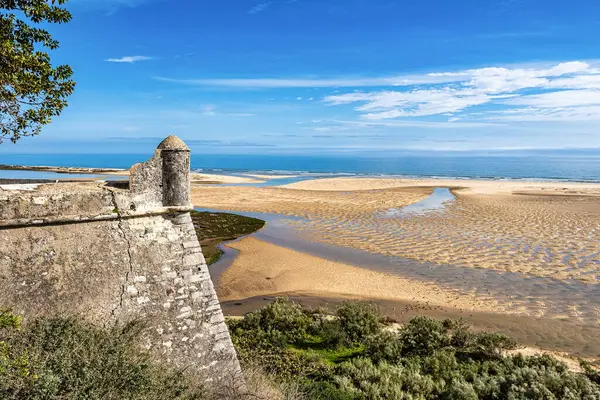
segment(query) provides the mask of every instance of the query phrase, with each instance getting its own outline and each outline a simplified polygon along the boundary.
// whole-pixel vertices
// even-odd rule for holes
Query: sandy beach
[[[299,182],[281,188],[221,187],[193,189],[194,205],[216,209],[273,213],[304,218],[295,224],[295,228],[304,232],[316,241],[367,251],[372,253],[440,264],[450,264],[462,267],[483,268],[560,279],[575,279],[595,283],[600,277],[600,184],[549,182],[378,179],[336,178]],[[442,211],[411,218],[386,218],[385,213],[422,200],[431,194],[433,187],[450,187],[457,198]]]
[[[327,260],[261,241],[251,237],[247,237],[240,241],[227,245],[241,252],[233,264],[219,279],[217,291],[220,299],[224,301],[235,300],[264,295],[283,293],[301,293],[307,296],[317,296],[351,298],[372,298],[426,303],[432,307],[450,306],[462,310],[473,310],[492,311],[501,308],[507,312],[515,313],[519,310],[506,308],[493,298],[477,298],[473,296],[461,296],[456,292],[451,292],[433,284],[426,284],[395,276],[376,272],[337,262]]]
[[[228,175],[209,174],[201,173],[192,173],[191,176],[192,183],[193,185],[210,183],[215,184],[233,184],[256,183],[261,183],[265,181],[264,179],[257,179],[253,177],[232,176]]]
[[[325,178],[298,182],[283,186],[284,188],[302,190],[331,191],[346,191],[369,190],[414,187],[436,187],[463,188],[462,192],[472,194],[510,194],[519,192],[554,194],[589,195],[600,196],[600,184],[596,183],[563,182],[551,181],[544,182],[540,181],[504,180],[476,180],[454,179],[411,179],[389,178]]]
[[[251,237],[229,244],[240,253],[229,269],[219,278],[218,291],[221,299],[239,304],[266,296],[287,295],[321,299],[366,298],[383,302],[391,313],[401,318],[390,304],[409,304],[409,309],[437,316],[466,317],[483,329],[493,328],[517,336],[528,345],[596,357],[600,352],[585,345],[597,331],[600,320],[600,306],[595,288],[600,274],[600,185],[581,183],[371,178],[335,178],[303,181],[280,187],[205,187],[192,189],[195,206],[224,210],[271,213],[291,217],[289,227],[312,241],[379,255],[439,266],[436,274],[447,272],[448,278],[428,280],[428,269],[421,271],[417,277],[360,267],[360,263],[343,263],[289,249]],[[441,210],[408,217],[388,217],[386,213],[421,201],[429,196],[436,187],[449,187],[456,198]],[[470,271],[490,271],[489,278],[470,282]],[[576,281],[594,295],[576,293],[567,287]],[[525,320],[530,328],[521,328]],[[520,286],[520,279],[529,283]]]
[[[493,296],[478,296],[433,284],[416,281],[393,275],[380,273],[308,255],[249,237],[227,245],[239,251],[239,255],[230,268],[222,275],[217,287],[218,294],[227,315],[242,315],[273,300],[275,296],[285,296],[312,306],[332,306],[345,299],[368,299],[376,302],[385,314],[402,323],[417,315],[425,315],[435,318],[463,319],[477,330],[497,331],[512,335],[522,344],[556,352],[563,352],[573,356],[597,359],[600,352],[600,345],[596,340],[600,333],[600,328],[595,324],[574,323],[570,318],[557,318],[547,315],[539,309],[533,310],[516,301],[501,301]]]

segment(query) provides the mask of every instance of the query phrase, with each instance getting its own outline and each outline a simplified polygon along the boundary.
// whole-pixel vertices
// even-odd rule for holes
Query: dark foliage
[[[586,374],[571,373],[566,365],[549,356],[525,357],[520,355],[506,356],[504,351],[517,348],[515,341],[501,334],[471,332],[462,321],[439,321],[423,317],[416,317],[398,330],[384,329],[377,308],[368,303],[344,303],[332,317],[306,310],[284,299],[279,299],[275,303],[230,324],[235,345],[245,362],[257,360],[280,380],[291,380],[299,383],[308,398],[341,400],[408,399],[600,399],[600,389],[597,372],[589,366],[584,367]],[[346,357],[332,357],[332,354],[351,354],[350,360]]]
[[[6,329],[0,330],[0,399],[83,399],[200,399],[205,398],[195,379],[182,371],[171,370],[162,366],[136,345],[140,327],[134,324],[106,331],[73,319],[55,318],[39,320],[20,330],[17,324],[4,325]],[[0,313],[0,321],[9,319],[10,313]]]
[[[221,243],[233,240],[243,236],[248,235],[257,231],[264,227],[265,222],[259,219],[252,218],[234,214],[224,213],[202,212],[193,211],[191,214],[193,223],[205,257],[208,265],[215,263],[221,257],[222,253],[218,247]]]
[[[367,338],[380,332],[383,327],[383,318],[377,306],[370,302],[356,301],[354,302],[345,302],[337,308],[336,312],[337,320],[341,329],[345,334],[350,343],[348,344],[356,344],[364,342]]]
[[[52,117],[59,115],[67,104],[66,99],[74,90],[75,82],[71,79],[73,72],[69,65],[52,66],[49,54],[41,50],[47,48],[52,50],[58,48],[59,44],[42,26],[65,23],[71,20],[71,15],[65,8],[59,7],[67,0],[0,0],[0,144],[5,138],[15,142],[24,136],[31,136],[39,134],[43,125],[50,123]]]

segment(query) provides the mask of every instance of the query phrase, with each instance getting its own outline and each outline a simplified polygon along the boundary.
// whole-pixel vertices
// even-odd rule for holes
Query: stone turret
[[[136,210],[180,207],[191,208],[190,183],[190,149],[182,140],[175,136],[169,136],[158,145],[153,157],[146,162],[134,165],[130,170],[130,189]]]
[[[188,147],[182,140],[175,136],[171,135],[161,142],[157,149],[160,153],[162,160],[162,180],[163,206],[187,206],[191,204],[190,195],[190,151]]]
[[[190,150],[178,137],[170,136],[159,145],[151,159],[131,167],[129,190],[102,182],[59,183],[34,185],[30,188],[0,188],[0,307],[5,307],[24,317],[25,321],[46,315],[74,315],[102,325],[141,320],[147,325],[140,336],[140,343],[156,355],[180,368],[192,368],[214,387],[241,371],[190,214],[193,207],[190,200]]]

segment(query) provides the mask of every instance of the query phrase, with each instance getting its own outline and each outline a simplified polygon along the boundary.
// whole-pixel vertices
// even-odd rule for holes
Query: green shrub
[[[483,333],[473,334],[468,347],[465,349],[470,353],[471,357],[479,357],[483,359],[501,358],[505,350],[513,350],[517,348],[517,344],[515,340],[502,334],[494,333]]]
[[[345,346],[351,346],[352,342],[349,337],[347,333],[343,330],[341,325],[338,320],[331,320],[329,321],[324,321],[322,325],[319,333],[326,347],[333,349],[336,349]]]
[[[359,358],[340,365],[337,371],[334,380],[344,392],[353,394],[357,398],[378,400],[397,399],[412,399],[414,394],[420,395],[416,398],[428,398],[434,391],[435,385],[431,377],[419,374],[400,365],[393,365],[383,362],[375,365],[371,360],[364,358]]]
[[[307,398],[313,400],[361,400],[365,399],[364,396],[359,393],[345,390],[330,382],[318,381],[314,382],[306,382],[303,388]]]
[[[249,313],[241,320],[229,322],[230,330],[235,331],[239,330],[238,336],[244,331],[251,331],[254,335],[258,332],[264,332],[271,341],[275,341],[282,345],[288,342],[292,343],[304,340],[307,334],[316,329],[319,323],[316,315],[305,309],[300,305],[291,301],[286,298],[277,298],[275,301],[256,311]]]
[[[27,326],[21,331],[13,331],[0,338],[10,352],[9,358],[14,363],[15,359],[14,355],[26,355],[26,374],[23,369],[7,368],[0,369],[0,398],[31,399],[165,399],[204,399],[201,388],[187,375],[180,371],[171,370],[160,365],[136,345],[140,327],[135,324],[109,330],[103,330],[73,319],[53,318],[39,320]]]
[[[477,400],[480,398],[471,384],[461,380],[453,380],[450,384],[448,388],[440,394],[440,399],[447,400]]]
[[[341,400],[400,399],[479,399],[488,400],[511,399],[573,399],[600,400],[600,386],[596,383],[599,375],[590,366],[584,367],[586,374],[572,373],[565,364],[549,356],[531,357],[504,355],[504,350],[516,348],[515,341],[501,334],[472,332],[462,321],[439,321],[424,317],[414,318],[396,332],[383,330],[379,313],[374,305],[362,302],[342,304],[336,312],[337,318],[327,317],[320,312],[310,312],[283,300],[278,300],[277,304],[251,314],[248,320],[231,323],[233,340],[243,361],[259,363],[278,379],[297,383],[307,398]],[[330,353],[349,354],[332,361]],[[295,345],[289,346],[289,337],[295,338]]]
[[[425,317],[416,317],[407,323],[402,329],[400,333],[400,339],[402,343],[402,352],[403,356],[407,356],[418,355],[423,356],[432,354],[435,351],[448,346],[451,344],[450,338],[448,335],[448,328],[442,322]]]
[[[27,352],[14,349],[12,343],[6,341],[6,336],[14,334],[14,332],[20,330],[21,318],[8,311],[4,311],[0,310],[0,379],[4,377],[15,377],[12,379],[25,381],[33,378],[31,373],[29,359]]]
[[[384,331],[379,334],[371,337],[367,344],[366,354],[373,362],[378,363],[384,361],[394,364],[401,362],[403,355],[403,344],[398,334],[394,332]]]
[[[599,385],[600,385],[600,372],[596,369],[592,367],[590,363],[583,360],[580,360],[580,365],[586,376],[589,380]]]
[[[336,316],[342,330],[350,343],[361,343],[370,336],[378,334],[382,330],[383,326],[382,322],[383,318],[377,306],[373,302],[357,301],[349,301],[341,304],[336,310]]]

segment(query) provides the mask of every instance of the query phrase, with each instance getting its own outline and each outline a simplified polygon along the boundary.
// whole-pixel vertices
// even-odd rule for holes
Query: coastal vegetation
[[[75,87],[75,82],[71,79],[73,72],[69,65],[52,66],[49,54],[42,49],[56,50],[60,45],[43,27],[53,23],[68,23],[71,19],[70,11],[60,6],[68,0],[30,0],[24,1],[0,0],[0,144],[6,139],[16,142],[22,137],[36,135],[41,132],[42,126],[51,122],[52,117],[59,115],[67,105],[66,98],[71,95]]]
[[[226,213],[204,212],[193,211],[191,214],[193,223],[206,260],[208,265],[215,263],[221,257],[222,251],[217,247],[221,244],[255,232],[264,227],[265,222],[259,219],[247,217],[239,215]]]
[[[341,303],[332,314],[322,309],[309,309],[282,297],[263,308],[227,322],[244,370],[246,384],[244,388],[231,386],[224,392],[214,393],[201,377],[187,369],[167,368],[137,344],[144,325],[136,322],[117,327],[103,329],[74,318],[44,318],[21,325],[20,318],[6,311],[0,313],[0,399],[274,399],[300,400],[309,399],[352,400],[405,399],[600,399],[600,375],[588,365],[582,364],[584,373],[573,372],[563,363],[547,355],[529,357],[515,353],[508,355],[505,351],[519,347],[511,338],[498,334],[472,331],[460,321],[439,321],[424,317],[415,318],[403,326],[397,326],[380,314],[376,306],[368,302],[356,301]]]
[[[242,318],[229,320],[229,325],[233,340],[242,362],[246,365],[260,365],[278,381],[297,383],[306,399],[382,399],[600,399],[599,374],[585,364],[583,373],[573,372],[563,363],[548,355],[527,357],[518,353],[510,355],[505,352],[517,348],[515,341],[501,334],[471,331],[462,321],[440,321],[424,317],[416,317],[402,327],[395,327],[381,315],[373,304],[365,302],[346,302],[339,306],[332,317],[323,310],[310,310],[286,299],[280,299]]]
[[[37,400],[54,399],[187,399],[205,399],[203,390],[188,372],[165,368],[152,358],[147,352],[136,344],[142,325],[135,323],[104,330],[73,318],[43,318],[21,327],[20,318],[6,311],[0,313],[0,398]]]

